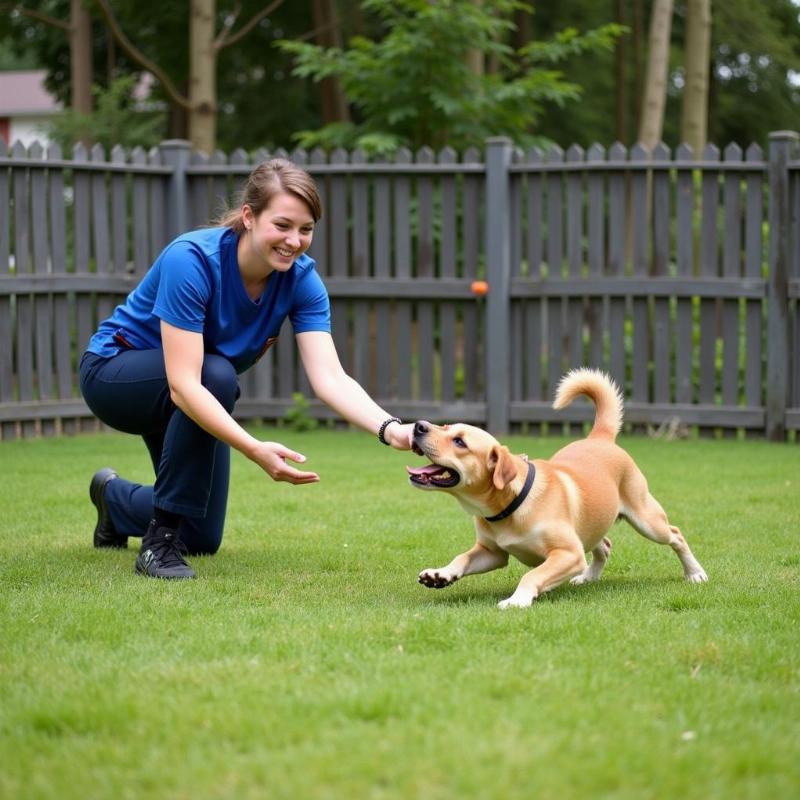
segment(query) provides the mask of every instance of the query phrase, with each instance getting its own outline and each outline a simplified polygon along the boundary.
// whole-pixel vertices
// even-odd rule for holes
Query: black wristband
[[[389,424],[396,422],[402,425],[402,420],[396,417],[390,417],[383,422],[380,427],[377,436],[379,441],[383,444],[388,446],[390,444],[386,440],[384,436],[385,431]]]

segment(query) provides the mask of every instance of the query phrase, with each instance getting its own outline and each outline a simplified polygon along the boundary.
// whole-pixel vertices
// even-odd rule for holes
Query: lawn
[[[0,798],[426,798],[569,800],[573,798],[768,798],[800,795],[800,549],[800,447],[752,441],[621,439],[649,478],[651,489],[686,536],[711,580],[706,585],[686,585],[676,555],[639,537],[623,523],[613,529],[614,551],[600,584],[560,588],[525,610],[499,611],[495,603],[509,595],[524,570],[520,564],[434,592],[415,582],[420,568],[443,565],[473,542],[471,524],[453,499],[409,488],[403,464],[423,461],[383,447],[364,434],[328,431],[299,434],[268,429],[258,433],[300,449],[323,480],[305,488],[273,483],[251,463],[235,454],[226,536],[219,555],[191,559],[199,580],[173,583],[145,579],[133,574],[134,551],[102,552],[90,547],[94,516],[87,490],[92,471],[108,464],[138,481],[150,479],[145,449],[137,438],[110,434],[0,444]],[[565,439],[508,437],[514,451],[548,457]]]

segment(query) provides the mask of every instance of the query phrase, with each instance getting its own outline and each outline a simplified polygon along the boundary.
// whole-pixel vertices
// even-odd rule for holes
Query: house
[[[63,111],[62,105],[48,91],[44,85],[46,70],[0,71],[0,137],[9,147],[19,140],[27,147],[36,140],[46,147],[49,142],[45,130],[46,124]]]

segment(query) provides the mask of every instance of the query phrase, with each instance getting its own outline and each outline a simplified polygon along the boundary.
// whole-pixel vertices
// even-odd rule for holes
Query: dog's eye
[[[453,440],[454,445],[459,448],[466,449],[467,447],[466,443],[464,441],[461,437],[455,437]]]

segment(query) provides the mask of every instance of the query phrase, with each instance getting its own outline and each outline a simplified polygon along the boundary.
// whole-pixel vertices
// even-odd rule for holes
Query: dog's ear
[[[497,444],[492,447],[489,453],[487,464],[489,471],[493,473],[493,481],[494,485],[498,490],[502,490],[508,483],[516,477],[517,472],[513,457],[507,447]]]

